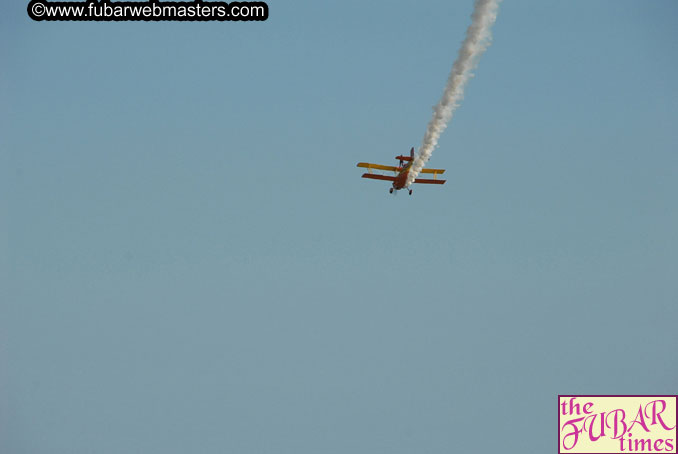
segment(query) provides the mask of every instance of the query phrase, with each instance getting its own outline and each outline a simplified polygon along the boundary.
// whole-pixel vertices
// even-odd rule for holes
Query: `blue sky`
[[[361,179],[356,161],[393,163],[392,157],[419,145],[470,20],[472,2],[326,1],[270,1],[270,19],[262,23],[36,23],[27,18],[25,1],[4,2],[0,7],[0,150],[2,258],[0,262],[0,451],[11,453],[339,453],[546,452],[555,448],[556,394],[652,394],[676,392],[678,295],[678,176],[677,3],[669,1],[504,1],[494,30],[494,39],[429,165],[446,169],[447,184],[389,196],[386,183]]]

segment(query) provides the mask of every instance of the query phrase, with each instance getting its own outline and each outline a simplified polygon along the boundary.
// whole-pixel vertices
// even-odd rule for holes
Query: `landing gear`
[[[392,188],[390,188],[389,190],[389,194],[390,192],[392,194],[394,189]]]
[[[413,190],[411,189],[409,189],[409,195],[412,195]]]

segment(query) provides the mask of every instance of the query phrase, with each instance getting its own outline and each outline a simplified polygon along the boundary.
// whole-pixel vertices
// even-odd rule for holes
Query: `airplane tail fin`
[[[407,161],[409,162],[414,160],[414,147],[412,147],[410,151],[410,155],[409,156],[401,155],[394,157],[397,159],[401,161]]]

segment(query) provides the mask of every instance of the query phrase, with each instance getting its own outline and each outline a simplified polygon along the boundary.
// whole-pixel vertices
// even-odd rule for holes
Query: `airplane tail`
[[[401,161],[413,161],[414,159],[414,147],[412,147],[410,151],[410,155],[408,156],[402,155],[396,156],[396,160],[397,159]]]

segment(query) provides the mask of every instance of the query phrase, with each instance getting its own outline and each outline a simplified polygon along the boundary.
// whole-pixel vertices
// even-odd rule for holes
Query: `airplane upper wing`
[[[393,171],[397,171],[398,169],[397,167],[393,166],[387,166],[378,164],[374,164],[370,163],[361,162],[357,164],[357,167],[361,167],[368,168],[368,170],[375,169],[380,170]]]
[[[424,168],[426,169],[422,169],[420,173],[426,173],[441,174],[445,172],[445,170],[444,169],[440,169]]]

